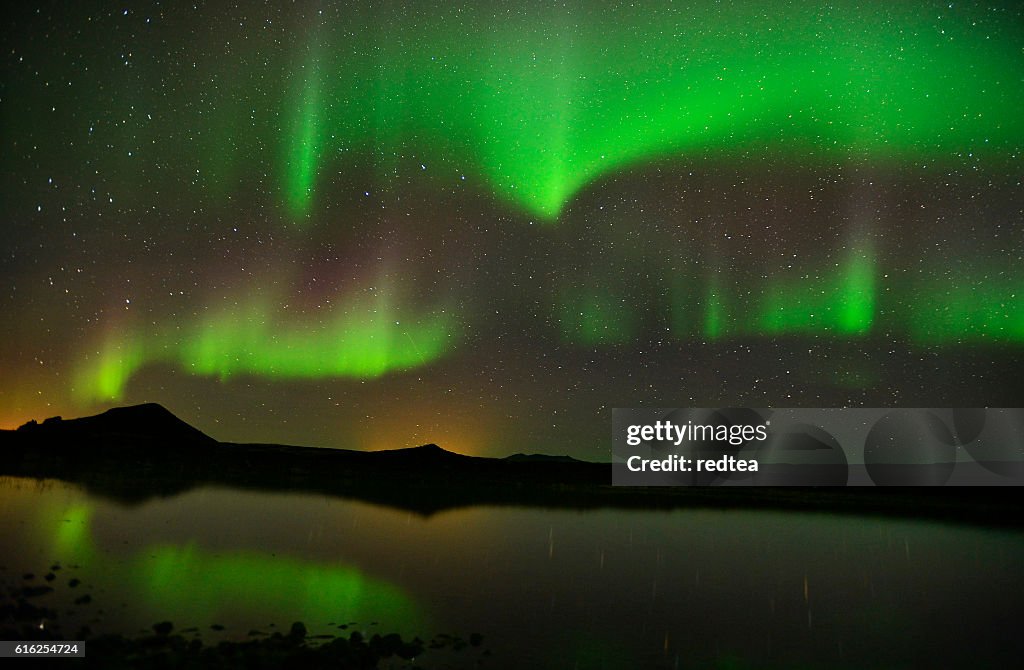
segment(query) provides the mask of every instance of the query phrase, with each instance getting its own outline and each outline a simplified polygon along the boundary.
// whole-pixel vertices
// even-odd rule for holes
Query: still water
[[[999,667],[1016,665],[1024,646],[1016,630],[1024,614],[1024,537],[1022,533],[919,521],[760,511],[572,511],[506,507],[461,509],[429,516],[318,495],[269,493],[210,488],[127,507],[61,482],[0,477],[0,577],[7,585],[22,584],[24,573],[34,573],[36,585],[56,562],[55,591],[32,601],[56,610],[66,636],[86,624],[93,633],[116,632],[132,635],[168,619],[180,630],[195,626],[204,640],[245,639],[251,631],[287,630],[292,621],[303,621],[312,634],[359,630],[429,638],[439,633],[484,635],[482,647],[465,653],[464,661],[487,668],[784,667]],[[87,593],[91,602],[74,604]]]

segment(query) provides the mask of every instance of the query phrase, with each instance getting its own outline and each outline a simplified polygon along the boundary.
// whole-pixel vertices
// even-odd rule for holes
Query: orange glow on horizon
[[[0,409],[0,430],[14,430],[33,420],[41,423],[47,419],[58,416],[67,419],[93,415],[105,410],[106,408],[95,411],[89,411],[93,408],[78,406],[70,403],[64,406],[64,411],[58,410],[53,404],[42,402],[36,405],[28,404],[19,406],[7,407]]]
[[[487,451],[490,444],[488,436],[493,434],[493,420],[488,416],[441,416],[425,408],[412,410],[399,423],[393,424],[378,422],[369,423],[356,432],[354,448],[367,451],[391,450],[415,447],[433,443],[448,451],[470,456],[493,456]]]
[[[14,430],[27,423],[32,420],[34,420],[41,423],[45,419],[56,415],[51,408],[35,408],[27,410],[23,410],[19,408],[0,410],[0,430]]]
[[[4,385],[0,388],[0,430],[14,430],[32,420],[41,423],[48,418],[59,416],[67,419],[84,416],[81,405],[70,400],[62,393],[53,389],[51,380],[37,369],[28,370],[12,370],[8,374],[0,375]]]
[[[420,433],[413,431],[404,431],[395,428],[391,433],[374,433],[360,438],[357,445],[358,449],[366,451],[378,451],[410,448],[433,443],[441,447],[447,451],[469,456],[480,456],[481,442],[476,436],[450,429],[446,429],[444,437],[438,434],[428,440],[417,437]]]

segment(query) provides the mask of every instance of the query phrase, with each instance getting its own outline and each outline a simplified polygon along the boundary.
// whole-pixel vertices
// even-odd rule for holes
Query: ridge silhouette
[[[31,420],[16,430],[0,430],[0,475],[42,479],[53,478],[81,485],[91,493],[134,505],[155,497],[176,495],[201,486],[309,493],[349,498],[428,515],[452,508],[479,505],[504,505],[572,509],[763,508],[823,512],[923,517],[985,525],[1024,526],[1024,505],[1014,487],[772,488],[715,486],[695,487],[612,487],[610,463],[593,463],[562,456],[516,454],[505,458],[476,457],[451,452],[433,443],[414,447],[373,452],[271,444],[241,444],[218,441],[182,420],[160,404],[147,404],[114,408],[93,416],[71,419],[53,417],[40,423]]]
[[[214,444],[215,440],[179,418],[160,404],[154,403],[145,403],[139,405],[113,408],[96,415],[65,420],[61,417],[52,417],[39,424],[32,420],[16,429],[18,433],[53,439],[81,437],[104,437],[108,439],[142,439],[158,442],[180,442]]]

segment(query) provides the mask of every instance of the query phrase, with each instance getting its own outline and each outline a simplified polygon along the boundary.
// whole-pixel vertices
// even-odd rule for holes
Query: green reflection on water
[[[193,541],[182,546],[166,544],[150,545],[127,557],[118,556],[97,547],[91,525],[95,507],[89,504],[43,506],[38,512],[38,528],[49,535],[47,543],[54,557],[76,565],[93,576],[96,584],[116,575],[120,597],[141,604],[154,620],[169,619],[180,625],[201,625],[241,618],[253,625],[286,624],[300,620],[315,628],[331,622],[368,624],[379,621],[386,631],[418,632],[427,630],[427,619],[412,598],[396,585],[364,574],[359,568],[339,563],[322,563],[249,551],[210,552]]]
[[[79,563],[91,563],[96,557],[96,552],[90,531],[90,527],[93,511],[91,505],[75,504],[65,509],[61,512],[60,508],[51,508],[46,515],[52,517],[49,521],[53,524],[55,529],[52,544],[54,555],[60,557],[73,557]]]
[[[138,591],[152,606],[171,608],[186,620],[200,622],[219,615],[226,610],[262,610],[315,623],[356,621],[362,623],[380,620],[407,630],[416,629],[422,618],[410,598],[398,588],[386,582],[368,577],[356,568],[337,564],[323,565],[285,557],[269,556],[253,552],[234,552],[224,555],[212,555],[191,543],[185,546],[164,545],[150,548],[134,563],[132,572],[138,581]]]

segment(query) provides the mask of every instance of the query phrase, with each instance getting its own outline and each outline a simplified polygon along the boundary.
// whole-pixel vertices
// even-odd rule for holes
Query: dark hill
[[[39,441],[57,441],[61,440],[84,441],[99,441],[104,443],[159,444],[190,444],[211,445],[217,441],[180,419],[161,405],[153,402],[134,406],[113,408],[98,415],[67,420],[57,417],[47,419],[41,424],[31,421],[18,428],[18,434]]]
[[[374,462],[381,464],[391,463],[406,466],[422,466],[463,463],[464,465],[475,458],[448,451],[435,444],[430,444],[409,448],[371,452]]]
[[[129,503],[163,495],[173,495],[202,485],[333,495],[430,514],[448,508],[473,505],[506,505],[585,509],[600,508],[671,509],[683,507],[764,508],[919,516],[942,520],[1018,526],[1024,524],[1022,503],[1015,487],[823,488],[772,487],[611,487],[611,465],[579,461],[569,457],[519,454],[503,459],[472,457],[449,452],[435,444],[405,449],[371,452],[266,444],[219,443],[155,403],[114,409],[95,416],[66,420],[55,417],[40,424],[31,421],[15,431],[0,431],[0,475],[58,479],[82,485],[92,492]]]
[[[580,485],[590,490],[610,484],[610,466],[590,463],[534,462],[472,457],[450,452],[435,444],[410,448],[372,452],[267,444],[220,443],[184,422],[159,404],[114,408],[96,416],[65,420],[55,417],[40,424],[31,421],[15,431],[0,431],[0,474],[62,479],[86,485],[90,490],[128,502],[144,500],[155,495],[171,495],[201,485],[316,492],[352,497],[427,512],[465,504],[561,503],[560,493]]]

